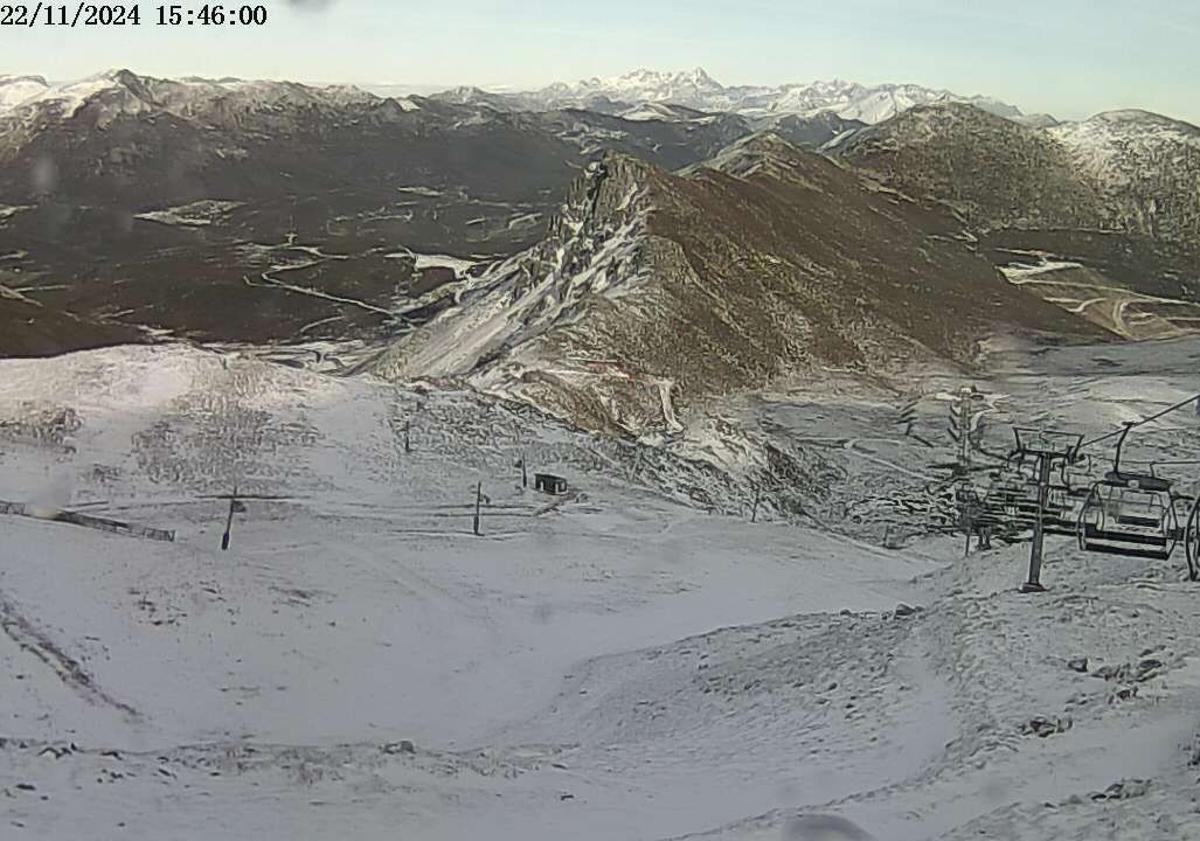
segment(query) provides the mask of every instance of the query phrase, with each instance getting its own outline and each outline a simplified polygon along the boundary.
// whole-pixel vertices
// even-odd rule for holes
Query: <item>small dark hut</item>
[[[550,494],[558,495],[566,493],[567,489],[567,479],[553,474],[543,473],[537,473],[535,476],[535,489],[542,492]]]

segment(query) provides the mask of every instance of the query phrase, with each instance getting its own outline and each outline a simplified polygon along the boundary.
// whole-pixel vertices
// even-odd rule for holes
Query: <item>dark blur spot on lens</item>
[[[784,826],[783,841],[876,841],[874,837],[847,819],[833,815],[806,815],[791,820]]]
[[[74,209],[69,205],[59,202],[50,201],[42,204],[39,208],[38,220],[41,236],[49,240],[59,239],[65,236],[75,213]]]
[[[128,235],[132,231],[134,220],[133,215],[128,211],[121,209],[114,209],[110,215],[110,222],[114,232],[123,235]]]
[[[53,195],[57,188],[59,179],[57,166],[51,157],[43,156],[34,161],[31,170],[31,189],[34,195],[40,198]]]

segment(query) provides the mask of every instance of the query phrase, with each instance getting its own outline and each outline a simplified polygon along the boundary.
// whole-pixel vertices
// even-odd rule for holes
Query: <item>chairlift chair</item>
[[[1170,557],[1178,541],[1180,534],[1175,498],[1171,494],[1172,481],[1145,473],[1125,473],[1115,470],[1105,474],[1104,478],[1093,485],[1079,513],[1076,529],[1080,548],[1086,551],[1162,560]]]
[[[1038,490],[1036,482],[1019,463],[1010,462],[996,472],[983,500],[984,515],[996,526],[1010,532],[1018,532],[1032,527],[1037,516],[1038,504]]]
[[[1192,503],[1190,513],[1187,518],[1183,534],[1187,559],[1189,580],[1194,581],[1200,580],[1200,495]]]
[[[1047,533],[1069,536],[1074,536],[1076,532],[1078,515],[1089,492],[1091,485],[1079,485],[1076,478],[1068,468],[1076,467],[1081,458],[1074,461],[1065,458],[1059,471],[1058,481],[1053,481],[1048,487],[1047,501],[1043,514],[1043,524]]]
[[[1048,489],[1047,501],[1043,511],[1043,526],[1047,533],[1070,536],[1075,535],[1078,513],[1087,492],[1064,484],[1051,484]]]

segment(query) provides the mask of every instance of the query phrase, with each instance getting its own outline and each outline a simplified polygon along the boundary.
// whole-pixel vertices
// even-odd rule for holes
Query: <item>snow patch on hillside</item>
[[[191,227],[201,227],[210,225],[232,210],[242,205],[242,202],[205,199],[178,206],[135,214],[135,218],[164,224]]]

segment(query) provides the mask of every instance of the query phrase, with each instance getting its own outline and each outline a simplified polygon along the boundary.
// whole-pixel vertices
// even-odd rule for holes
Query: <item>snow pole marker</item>
[[[230,503],[225,530],[222,537],[221,547],[222,551],[227,551],[230,545],[231,533],[231,528],[237,500],[237,488],[235,484],[230,499]]]
[[[482,482],[477,482],[477,489],[473,522],[473,533],[477,536],[481,536],[480,528],[481,506],[483,497],[482,492]]]

